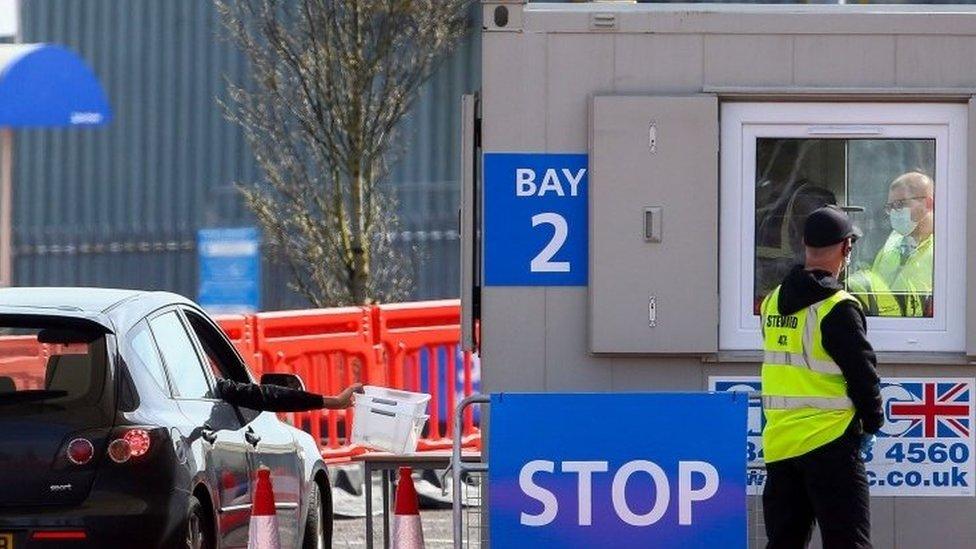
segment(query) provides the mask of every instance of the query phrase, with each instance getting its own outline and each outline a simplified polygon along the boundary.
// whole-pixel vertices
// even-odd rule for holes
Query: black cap
[[[848,238],[856,240],[862,236],[862,232],[855,226],[845,212],[839,207],[835,205],[828,205],[814,211],[807,217],[804,228],[804,244],[810,247],[818,248],[831,246],[839,243]]]

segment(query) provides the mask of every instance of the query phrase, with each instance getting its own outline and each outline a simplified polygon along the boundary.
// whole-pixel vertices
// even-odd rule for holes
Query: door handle
[[[261,437],[254,432],[253,429],[249,428],[245,431],[245,440],[253,446],[257,446],[261,439]]]
[[[217,433],[212,428],[209,424],[205,423],[202,428],[200,432],[200,436],[206,441],[211,444],[214,444],[217,438]]]

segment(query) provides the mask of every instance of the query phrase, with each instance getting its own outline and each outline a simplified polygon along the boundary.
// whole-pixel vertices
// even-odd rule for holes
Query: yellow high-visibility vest
[[[839,367],[823,348],[820,323],[842,301],[860,302],[847,292],[840,290],[827,299],[811,305],[791,315],[779,315],[779,286],[762,302],[761,316],[764,339],[764,362],[762,368],[762,399],[766,423],[763,433],[764,460],[768,463],[802,455],[839,438],[845,431],[854,417],[855,409],[847,394],[847,383]]]
[[[921,242],[903,259],[901,249],[905,237],[893,231],[876,256],[871,269],[886,282],[893,295],[898,297],[902,302],[902,316],[911,317],[920,317],[926,314],[926,302],[931,296],[933,290],[934,248],[934,239],[932,234]]]
[[[873,316],[899,317],[904,316],[902,305],[888,286],[882,277],[870,269],[864,269],[847,275],[845,282],[849,293],[859,300],[866,315]]]

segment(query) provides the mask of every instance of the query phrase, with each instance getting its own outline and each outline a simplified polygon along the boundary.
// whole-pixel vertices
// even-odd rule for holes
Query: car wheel
[[[317,482],[313,482],[309,498],[309,504],[303,539],[303,549],[324,549],[330,546],[331,542],[331,528],[327,528],[326,521],[331,527],[331,521],[327,521],[323,515],[323,510],[321,488]],[[329,534],[327,540],[327,529]]]
[[[208,522],[206,514],[200,501],[195,496],[191,496],[189,500],[188,510],[186,540],[185,544],[187,549],[211,549],[214,547],[212,543],[210,530],[207,526]]]

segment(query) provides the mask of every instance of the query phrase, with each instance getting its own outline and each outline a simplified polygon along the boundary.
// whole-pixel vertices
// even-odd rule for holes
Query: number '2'
[[[531,220],[533,228],[543,224],[551,225],[555,230],[551,240],[530,262],[530,272],[570,272],[570,263],[565,261],[551,261],[564,244],[568,235],[568,225],[565,218],[559,214],[551,212],[545,212],[533,216]]]

